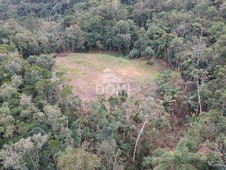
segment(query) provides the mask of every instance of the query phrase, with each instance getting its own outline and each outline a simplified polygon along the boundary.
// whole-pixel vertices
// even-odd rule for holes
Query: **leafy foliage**
[[[0,0],[0,149],[0,164],[3,169],[147,169],[161,170],[170,169],[187,169],[192,170],[225,169],[226,159],[225,153],[226,119],[226,92],[225,88],[226,78],[226,2],[222,0],[176,0],[172,1],[152,0],[62,0]],[[53,68],[55,55],[49,55],[53,53],[91,51],[93,50],[119,52],[130,58],[146,57],[149,64],[155,63],[155,59],[159,59],[163,65],[176,70],[163,72],[157,81],[157,91],[151,97],[147,95],[139,100],[125,96],[112,96],[108,99],[101,98],[87,104],[83,104],[73,91],[72,87],[65,84],[62,73],[56,73]]]

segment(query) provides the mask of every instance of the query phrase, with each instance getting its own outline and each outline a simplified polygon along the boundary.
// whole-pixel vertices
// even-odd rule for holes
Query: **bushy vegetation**
[[[166,170],[171,169],[182,170],[217,170],[226,169],[226,75],[226,2],[222,0],[176,0],[172,1],[154,0],[48,0],[0,0],[0,149],[0,169],[85,169],[143,169]],[[86,52],[91,50],[106,51],[115,51],[132,58],[146,57],[151,65],[155,59],[165,60],[171,69],[178,70],[179,74],[168,70],[162,73],[156,83],[157,87],[156,92],[149,94],[138,100],[121,94],[107,98],[99,98],[85,105],[73,91],[64,81],[63,72],[52,71],[54,64],[54,53],[69,52]]]

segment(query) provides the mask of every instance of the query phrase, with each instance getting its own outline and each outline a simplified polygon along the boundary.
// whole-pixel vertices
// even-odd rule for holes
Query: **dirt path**
[[[146,62],[141,60],[130,60],[123,58],[107,54],[92,54],[76,53],[72,53],[62,57],[58,56],[56,59],[56,63],[55,70],[57,71],[64,72],[68,82],[73,87],[75,95],[76,94],[84,101],[89,101],[95,99],[97,92],[97,87],[101,87],[101,85],[105,87],[110,84],[125,84],[130,87],[131,94],[142,95],[151,92],[155,86],[154,82],[158,76],[161,70],[158,68],[161,68],[160,63],[157,63],[152,66],[146,64]],[[105,94],[107,91],[105,88]]]

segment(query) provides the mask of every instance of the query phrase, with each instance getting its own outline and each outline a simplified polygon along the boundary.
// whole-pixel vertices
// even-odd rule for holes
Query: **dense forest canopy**
[[[125,169],[186,170],[221,170],[226,169],[226,42],[226,0],[87,0],[0,0],[0,165],[0,169],[49,169],[75,170],[110,169],[116,170]],[[147,94],[141,99],[135,100],[122,93],[108,98],[99,98],[85,105],[65,82],[64,74],[53,70],[55,54],[65,52],[91,52],[93,51],[108,51],[120,53],[124,57],[131,59],[138,58],[146,58],[150,64],[157,59],[166,61],[171,69],[180,72],[179,76],[168,70],[162,73],[156,82],[157,90],[152,94]]]

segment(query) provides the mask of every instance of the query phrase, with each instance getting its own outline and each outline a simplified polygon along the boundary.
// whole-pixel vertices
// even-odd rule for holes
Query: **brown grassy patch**
[[[96,97],[96,85],[103,83],[103,70],[107,68],[112,70],[116,76],[121,78],[125,82],[129,83],[132,88],[140,89],[138,95],[142,95],[148,93],[147,88],[150,91],[154,89],[155,84],[154,82],[159,75],[161,70],[165,68],[161,63],[157,61],[154,65],[151,66],[146,64],[146,61],[141,59],[131,60],[124,58],[120,57],[116,57],[112,55],[108,54],[90,53],[69,53],[71,54],[56,56],[56,63],[55,70],[57,71],[64,72],[69,84],[74,87],[74,93],[80,96],[81,99],[85,101],[90,101]]]

